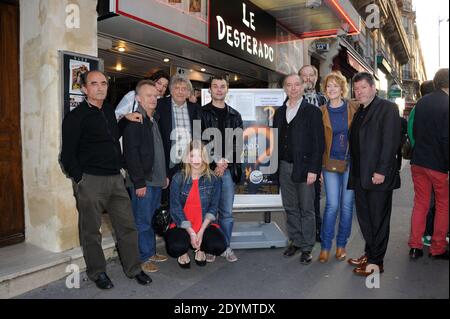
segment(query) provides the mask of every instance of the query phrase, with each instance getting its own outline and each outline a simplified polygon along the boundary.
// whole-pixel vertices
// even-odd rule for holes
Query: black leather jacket
[[[242,153],[243,149],[237,149],[238,145],[243,145],[242,140],[244,136],[239,136],[241,143],[236,143],[235,137],[233,140],[233,160],[229,159],[230,163],[228,167],[231,173],[234,182],[239,183],[241,179],[242,173],[242,166],[240,162],[240,157]],[[206,129],[211,127],[218,128],[218,119],[211,102],[202,108],[202,132]],[[226,105],[227,111],[227,115],[225,119],[225,128],[234,128],[232,129],[241,128],[243,131],[243,122],[240,113],[228,105]],[[215,163],[211,163],[211,169],[215,168]]]

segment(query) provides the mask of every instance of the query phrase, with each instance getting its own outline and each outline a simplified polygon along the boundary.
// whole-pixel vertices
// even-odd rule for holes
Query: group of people
[[[238,258],[230,246],[234,220],[232,215],[235,184],[241,180],[242,170],[240,162],[242,134],[226,134],[230,131],[242,132],[243,124],[240,113],[225,102],[229,87],[226,77],[211,77],[209,89],[212,101],[203,107],[191,101],[193,89],[189,79],[176,75],[171,78],[163,72],[157,72],[152,78],[140,81],[134,90],[126,94],[115,110],[105,101],[108,87],[107,77],[101,71],[89,71],[82,77],[82,88],[86,100],[64,118],[61,158],[63,169],[72,180],[79,218],[79,237],[87,267],[87,275],[101,289],[112,289],[113,285],[106,273],[106,264],[101,245],[101,215],[105,210],[109,213],[116,236],[119,255],[126,275],[144,285],[152,282],[147,273],[158,271],[157,263],[168,260],[167,255],[157,254],[152,219],[162,200],[167,200],[173,221],[164,236],[167,254],[176,259],[181,268],[191,268],[190,249],[196,265],[203,266],[221,256],[234,263]],[[333,72],[325,77],[322,88],[323,94],[315,91],[318,72],[314,66],[306,65],[296,74],[287,75],[282,83],[288,99],[274,112],[273,127],[278,133],[278,159],[278,176],[283,207],[286,212],[289,244],[283,255],[290,257],[301,251],[300,262],[308,265],[312,260],[311,252],[316,241],[321,241],[320,263],[328,262],[333,241],[336,236],[336,259],[346,260],[346,245],[351,231],[353,207],[355,203],[359,224],[366,244],[363,257],[347,259],[358,275],[367,276],[376,271],[383,272],[383,259],[387,249],[393,190],[400,187],[398,158],[401,136],[400,116],[397,105],[376,96],[375,78],[369,73],[357,73],[352,80],[355,101],[346,99],[348,92],[347,79],[339,72]],[[415,201],[412,232],[410,244],[415,251],[422,249],[416,238],[422,239],[425,214],[418,204],[430,199],[426,196]],[[442,198],[443,186],[430,180],[425,188],[432,184],[436,195],[436,220],[448,219],[448,183],[446,204]],[[431,253],[436,256],[443,255],[441,236],[446,226],[442,223],[434,229]],[[322,182],[325,188],[326,204],[322,220],[319,207]],[[417,145],[422,144],[423,132],[414,124],[414,135]],[[202,141],[203,133],[212,127],[221,133]],[[446,163],[439,163],[439,169],[448,171],[448,149]],[[415,123],[419,123],[422,111],[418,104]],[[411,164],[427,166],[416,159]],[[448,143],[441,135],[438,143]],[[339,223],[337,237],[335,231],[338,215]],[[203,142],[214,145],[213,149],[206,147]],[[122,135],[123,153],[119,140]],[[446,91],[448,103],[448,75]]]

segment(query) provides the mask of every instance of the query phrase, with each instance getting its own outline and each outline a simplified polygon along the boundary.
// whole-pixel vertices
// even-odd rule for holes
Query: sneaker
[[[427,246],[431,246],[431,236],[423,236],[422,239],[423,245]]]
[[[306,265],[311,263],[312,259],[312,257],[311,252],[302,252],[300,259],[300,263]]]
[[[156,265],[149,261],[147,261],[141,265],[141,268],[144,272],[151,273],[157,272],[160,269]]]
[[[168,257],[163,255],[156,254],[148,259],[150,260],[148,261],[157,262],[163,262],[168,260]]]
[[[206,254],[206,261],[210,263],[214,262],[216,258],[216,256],[211,254]]]
[[[231,248],[229,246],[221,256],[227,258],[225,259],[229,262],[234,262],[238,260],[238,259]]]

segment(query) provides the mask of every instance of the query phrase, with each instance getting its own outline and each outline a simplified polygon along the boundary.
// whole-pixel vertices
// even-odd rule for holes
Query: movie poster
[[[90,68],[90,64],[87,62],[80,61],[72,59],[70,59],[69,64],[70,79],[69,86],[69,93],[72,94],[76,94],[81,95],[83,94],[81,90],[81,77],[84,73],[88,72]]]
[[[265,174],[264,171],[270,171],[274,165],[270,161],[276,140],[272,130],[273,118],[276,109],[283,104],[286,95],[282,89],[230,89],[225,102],[239,111],[242,117],[244,128],[244,148],[241,157],[243,172],[240,183],[236,185],[235,195],[254,195],[279,194],[279,186],[273,174]],[[202,89],[202,104],[204,105],[210,102],[211,98],[207,89]]]
[[[103,70],[103,61],[98,58],[73,52],[64,51],[60,51],[61,75],[61,87],[63,99],[63,114],[64,116],[69,112],[76,108],[84,99],[84,95],[81,90],[81,75],[91,70]]]
[[[201,5],[201,0],[190,0],[189,7],[189,12],[194,13],[200,13],[202,8]]]

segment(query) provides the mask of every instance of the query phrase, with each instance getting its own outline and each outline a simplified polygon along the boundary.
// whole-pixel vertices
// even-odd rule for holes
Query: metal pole
[[[442,21],[439,16],[438,23],[438,68],[440,68],[440,52],[441,54],[440,49],[440,25]]]

